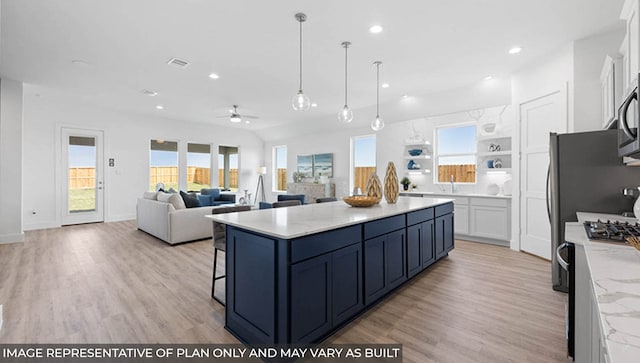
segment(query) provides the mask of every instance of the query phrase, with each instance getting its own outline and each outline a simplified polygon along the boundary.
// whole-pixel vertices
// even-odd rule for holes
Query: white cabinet
[[[509,219],[510,215],[508,208],[508,200],[504,199],[478,198],[471,198],[469,209],[470,215],[470,235],[491,239],[509,241],[510,237],[509,231],[510,227]]]
[[[428,141],[411,139],[409,140],[405,140],[403,157],[404,161],[404,166],[403,168],[406,174],[426,174],[431,173],[431,167],[432,163],[431,160],[432,156],[431,143]]]
[[[604,63],[600,78],[601,81],[602,113],[603,128],[608,128],[617,116],[617,110],[618,104],[621,100],[622,90],[622,75],[621,59],[607,56]]]
[[[478,136],[477,163],[476,170],[479,172],[497,172],[510,173],[512,166],[512,145],[510,136],[493,136],[489,137],[485,136]]]
[[[623,55],[623,67],[625,71],[623,75],[623,92],[627,90],[630,85],[636,80],[640,71],[640,23],[638,18],[639,14],[639,0],[626,0],[623,6],[620,16],[626,23],[626,35],[620,50]]]
[[[454,197],[454,231],[455,235],[461,235],[459,234],[468,235],[469,233],[469,198],[463,197]]]

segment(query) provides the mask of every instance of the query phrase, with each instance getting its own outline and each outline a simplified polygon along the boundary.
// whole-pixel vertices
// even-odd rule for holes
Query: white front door
[[[519,110],[520,118],[520,151],[521,155],[520,174],[520,249],[546,259],[551,259],[551,234],[549,218],[547,212],[546,188],[547,184],[547,174],[549,163],[549,150],[550,132],[564,133],[567,131],[566,98],[564,91],[559,91],[520,104]]]
[[[103,173],[103,131],[62,128],[61,132],[62,138],[62,173],[63,181],[62,204],[63,208],[62,215],[62,225],[100,222],[104,221],[104,196]]]

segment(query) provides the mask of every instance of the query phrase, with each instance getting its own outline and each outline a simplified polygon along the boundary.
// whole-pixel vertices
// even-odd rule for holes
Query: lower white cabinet
[[[470,217],[469,219],[470,223],[469,234],[475,236],[506,241],[510,240],[510,235],[509,231],[510,225],[509,220],[510,214],[507,199],[471,198],[471,202],[469,208]]]

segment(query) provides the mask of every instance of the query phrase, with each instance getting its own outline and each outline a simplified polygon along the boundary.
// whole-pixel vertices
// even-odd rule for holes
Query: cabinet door
[[[470,210],[470,234],[476,236],[507,241],[509,238],[509,216],[506,207],[480,206],[471,205]]]
[[[421,271],[422,269],[423,254],[422,249],[423,229],[422,224],[418,224],[407,227],[407,263],[408,277],[412,277]]]
[[[386,279],[385,262],[386,258],[385,253],[385,235],[374,238],[364,241],[364,261],[365,273],[364,277],[365,295],[365,304],[369,304],[386,293]]]
[[[331,307],[332,298],[331,283],[332,258],[331,254],[325,254],[291,266],[291,343],[312,343],[331,329],[331,318],[332,314]]]
[[[629,86],[637,78],[640,71],[640,25],[638,17],[638,6],[636,5],[631,7],[631,9],[627,19],[627,33],[629,48],[628,47],[629,67],[630,74],[629,75]]]
[[[456,204],[454,207],[456,216],[455,227],[455,233],[458,234],[469,235],[469,205],[464,205]]]
[[[392,289],[404,282],[407,278],[406,259],[406,237],[405,228],[388,234],[386,236],[385,246],[386,258],[387,286],[388,290]]]
[[[362,253],[362,244],[358,243],[348,247],[346,247],[332,253],[332,326],[336,326],[351,317],[364,308],[363,300]]]
[[[375,238],[369,239],[364,242],[365,274],[365,304],[368,305],[382,296],[390,290],[399,285],[407,279],[406,265],[406,248],[405,229],[401,229]]]
[[[429,220],[421,224],[421,248],[422,262],[421,264],[423,269],[435,262],[435,255],[434,232],[434,220]]]
[[[436,246],[435,248],[436,254],[436,259],[443,257],[453,248],[454,244],[453,218],[453,214],[448,214],[436,218],[435,223],[435,238],[434,238]]]

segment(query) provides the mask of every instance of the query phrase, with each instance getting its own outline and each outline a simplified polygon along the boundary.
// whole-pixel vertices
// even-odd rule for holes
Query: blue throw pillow
[[[211,197],[210,195],[206,195],[199,194],[197,197],[202,207],[203,206],[212,206],[212,202]]]
[[[300,204],[305,204],[305,195],[303,194],[282,194],[277,196],[277,200],[279,201],[298,200],[302,203]]]
[[[213,200],[212,201],[219,199],[220,193],[220,189],[218,188],[212,188],[208,189],[201,189],[201,194],[211,196]]]

